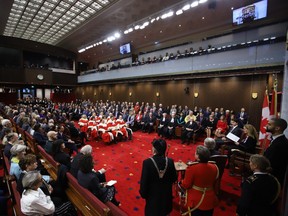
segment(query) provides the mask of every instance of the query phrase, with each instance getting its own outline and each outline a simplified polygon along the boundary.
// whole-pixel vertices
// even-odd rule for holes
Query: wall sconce
[[[132,92],[129,92],[129,96],[131,97],[132,96]]]
[[[258,93],[257,92],[253,92],[251,95],[251,96],[253,99],[257,99],[258,95]]]
[[[194,96],[196,99],[199,95],[199,93],[198,92],[194,92]]]
[[[160,95],[160,93],[158,92],[156,92],[156,96],[159,97]]]
[[[109,92],[109,96],[113,95],[111,94],[113,93]]]
[[[85,94],[83,91],[82,95],[84,96]]]
[[[98,95],[96,94],[98,93],[94,92],[94,96]]]

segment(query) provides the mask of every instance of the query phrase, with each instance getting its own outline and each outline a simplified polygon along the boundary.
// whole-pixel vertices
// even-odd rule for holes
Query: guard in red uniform
[[[198,215],[205,216],[212,216],[214,208],[218,203],[218,200],[214,188],[215,183],[218,178],[219,172],[218,168],[214,162],[208,162],[210,156],[210,152],[206,147],[202,146],[198,146],[195,153],[195,157],[197,162],[192,163],[192,165],[187,167],[183,181],[182,179],[181,187],[186,190],[186,204],[189,210],[183,215],[190,215],[194,216]]]

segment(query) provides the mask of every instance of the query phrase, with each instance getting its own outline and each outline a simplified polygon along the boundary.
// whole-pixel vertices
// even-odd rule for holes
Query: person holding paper
[[[93,170],[94,165],[93,161],[93,157],[89,154],[86,155],[84,155],[80,158],[79,165],[79,169],[77,176],[78,183],[83,187],[87,189],[92,193],[99,199],[104,203],[110,201],[118,207],[121,203],[117,201],[115,197],[115,193],[116,191],[114,186],[111,186],[114,184],[100,183],[96,173]]]

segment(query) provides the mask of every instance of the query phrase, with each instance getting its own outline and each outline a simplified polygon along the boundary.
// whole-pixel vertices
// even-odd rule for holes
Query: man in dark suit
[[[288,141],[284,134],[283,133],[287,127],[287,123],[286,120],[279,118],[272,118],[268,123],[266,127],[266,131],[272,133],[272,140],[269,146],[264,153],[264,156],[270,161],[272,169],[272,173],[278,180],[283,187],[284,182],[284,178],[286,171],[286,170],[288,163]]]
[[[165,137],[167,133],[168,126],[169,120],[167,117],[167,113],[165,112],[164,112],[161,119],[160,118],[160,122],[158,128],[158,136]]]
[[[240,128],[238,124],[238,120],[236,119],[232,119],[230,120],[231,126],[231,127],[229,131],[228,130],[228,134],[231,133],[240,138],[241,138],[243,132],[242,128]]]
[[[82,144],[75,144],[75,142],[69,138],[68,138],[66,134],[64,134],[65,129],[63,125],[62,124],[59,128],[59,130],[57,134],[57,139],[61,139],[64,140],[65,146],[66,147],[70,150],[70,156],[74,150],[77,154],[78,153],[78,149],[77,149],[76,145],[80,146]]]
[[[241,108],[241,111],[237,114],[236,119],[237,117],[239,125],[242,129],[246,123],[247,125],[248,119],[248,115],[246,111],[245,113],[245,108]]]
[[[172,202],[173,199],[172,190],[173,183],[177,180],[177,176],[173,160],[165,156],[165,154],[167,147],[166,141],[162,139],[152,141],[153,149],[152,147],[154,156],[143,161],[141,178],[140,185],[140,196],[146,200],[145,212],[145,216],[164,216],[168,215],[172,210],[173,205]]]
[[[194,134],[199,128],[199,127],[196,121],[195,122],[193,118],[189,118],[191,119],[185,124],[184,129],[181,136],[182,144],[186,142],[187,141],[188,143],[187,144],[189,145],[191,141],[192,137],[193,139]]]
[[[142,131],[146,132],[147,130],[149,134],[150,133],[154,130],[154,127],[156,120],[151,111],[146,119],[145,117],[144,131],[143,129]]]

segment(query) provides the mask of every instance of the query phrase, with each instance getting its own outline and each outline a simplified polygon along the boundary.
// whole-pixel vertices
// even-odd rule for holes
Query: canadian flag
[[[267,142],[266,126],[268,123],[269,118],[270,118],[269,101],[268,97],[267,90],[265,92],[264,99],[262,107],[262,116],[260,125],[259,136],[259,140],[260,146],[264,147],[266,149],[265,147],[267,146]],[[269,145],[269,142],[268,143]]]

